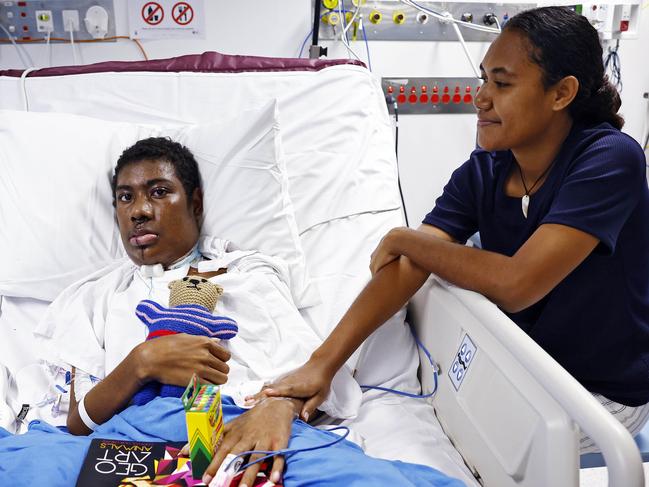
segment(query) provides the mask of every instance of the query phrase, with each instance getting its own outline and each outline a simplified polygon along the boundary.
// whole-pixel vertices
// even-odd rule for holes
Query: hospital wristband
[[[87,428],[94,431],[99,425],[94,422],[89,416],[87,411],[85,407],[85,395],[78,403],[77,408],[80,418]]]

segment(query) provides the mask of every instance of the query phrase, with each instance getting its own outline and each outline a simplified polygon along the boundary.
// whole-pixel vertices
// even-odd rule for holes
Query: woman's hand
[[[226,363],[230,358],[230,353],[216,339],[179,333],[160,337],[142,343],[133,350],[134,358],[136,365],[135,369],[138,379],[142,385],[154,380],[164,384],[180,386],[186,386],[194,373],[204,382],[215,384],[226,384],[229,367]]]
[[[401,255],[397,248],[397,244],[400,238],[402,238],[405,233],[412,230],[402,227],[391,229],[384,237],[383,237],[371,256],[370,269],[373,277],[378,271],[390,263],[398,259]]]
[[[212,461],[204,473],[203,482],[209,484],[228,454],[237,454],[247,451],[254,450],[277,451],[287,447],[291,431],[291,426],[296,414],[296,409],[301,408],[301,401],[294,401],[283,398],[266,398],[254,407],[228,423],[224,427],[223,439],[216,452]],[[238,486],[252,486],[262,463],[258,463],[247,468]],[[270,478],[271,482],[278,483],[281,478],[285,462],[283,456],[275,456],[273,460],[272,472]],[[264,456],[263,454],[252,454],[247,462],[252,462]]]
[[[265,386],[261,391],[254,395],[246,397],[247,405],[255,404],[267,397],[287,397],[305,400],[300,412],[300,418],[307,421],[317,407],[321,405],[328,396],[333,378],[336,372],[328,367],[319,360],[312,358],[302,366],[275,382]]]

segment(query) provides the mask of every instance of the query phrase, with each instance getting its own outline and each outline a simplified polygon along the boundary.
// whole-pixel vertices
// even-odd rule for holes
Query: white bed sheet
[[[391,396],[376,398],[364,401],[356,418],[342,423],[352,428],[362,438],[365,453],[375,457],[391,460],[398,460],[427,465],[463,481],[467,487],[476,487],[480,485],[467,466],[442,429],[431,406],[424,400]]]

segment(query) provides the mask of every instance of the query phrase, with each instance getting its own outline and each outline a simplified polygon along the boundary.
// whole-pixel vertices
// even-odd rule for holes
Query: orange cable
[[[94,39],[76,40],[75,43],[96,43],[122,39],[131,40],[135,43],[141,52],[145,60],[149,60],[149,59],[142,45],[138,39],[133,39],[128,36],[113,36],[100,39]],[[25,43],[23,44],[46,42],[47,38],[37,38],[35,39],[15,39],[16,44]],[[70,43],[70,40],[66,38],[59,38],[51,37],[49,42],[54,41],[66,43]],[[10,39],[0,39],[0,43],[11,43]]]

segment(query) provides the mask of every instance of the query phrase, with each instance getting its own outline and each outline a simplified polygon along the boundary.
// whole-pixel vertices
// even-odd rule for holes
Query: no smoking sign
[[[143,39],[182,38],[205,38],[204,17],[204,0],[129,0],[129,14],[130,34],[132,38]]]

